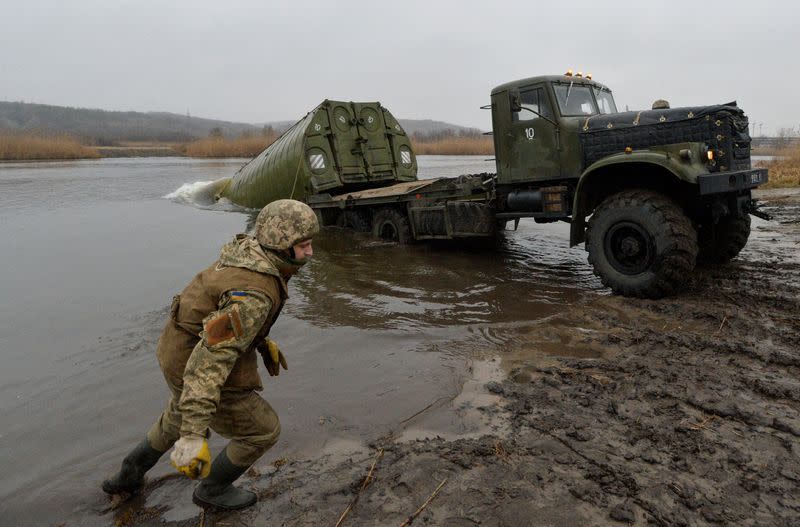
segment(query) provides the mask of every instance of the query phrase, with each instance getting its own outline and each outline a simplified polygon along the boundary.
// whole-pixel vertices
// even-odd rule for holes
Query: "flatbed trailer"
[[[317,213],[323,225],[336,225],[366,232],[370,231],[378,238],[404,243],[413,240],[446,239],[491,236],[496,232],[496,221],[493,200],[493,186],[494,176],[490,174],[476,174],[447,178],[440,178],[400,183],[385,187],[364,189],[333,196],[329,194],[319,194],[308,197],[307,202]]]

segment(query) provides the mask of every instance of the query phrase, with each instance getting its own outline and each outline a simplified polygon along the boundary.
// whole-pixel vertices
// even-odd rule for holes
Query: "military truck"
[[[537,222],[570,222],[570,245],[584,244],[596,275],[617,294],[658,299],[679,289],[697,265],[719,265],[731,260],[746,244],[750,231],[750,214],[760,215],[750,191],[768,180],[767,169],[752,169],[747,117],[735,103],[671,109],[666,101],[658,101],[651,110],[618,112],[611,90],[588,75],[568,74],[532,77],[500,85],[491,91],[491,109],[497,173],[408,182],[336,193],[315,193],[306,199],[326,225],[345,226],[403,243],[420,239],[492,236],[509,222],[531,217]]]
[[[618,112],[611,90],[588,76],[568,72],[564,75],[532,77],[504,84],[491,91],[491,109],[497,173],[422,180],[417,179],[417,161],[409,138],[392,114],[378,102],[324,101],[232,177],[215,182],[216,195],[249,207],[262,207],[271,200],[288,197],[304,200],[316,210],[322,224],[350,228],[402,243],[420,240],[494,236],[512,220],[515,228],[522,217],[539,222],[570,222],[570,245],[585,243],[590,263],[604,284],[620,295],[658,298],[680,289],[696,265],[718,265],[731,260],[745,246],[750,232],[750,215],[760,215],[750,190],[767,181],[767,170],[751,168],[748,120],[735,103],[671,109],[666,101],[658,100],[651,110]]]

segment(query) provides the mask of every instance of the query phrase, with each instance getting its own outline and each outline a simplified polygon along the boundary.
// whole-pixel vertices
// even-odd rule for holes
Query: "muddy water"
[[[130,447],[142,437],[168,396],[153,354],[169,300],[199,270],[215,259],[219,247],[253,220],[250,213],[231,207],[198,203],[191,184],[231,175],[244,161],[197,161],[169,158],[0,165],[0,336],[0,523],[9,525],[48,524],[104,525],[109,523],[108,504],[97,487]],[[586,264],[583,250],[567,248],[567,224],[542,225],[525,222],[495,244],[470,247],[439,243],[400,248],[346,232],[328,229],[315,244],[315,258],[290,285],[291,299],[272,334],[287,353],[290,371],[266,382],[265,396],[281,415],[283,431],[279,444],[259,462],[265,466],[279,457],[302,457],[333,444],[365,441],[394,432],[416,438],[428,431],[464,433],[447,419],[417,420],[420,411],[470,399],[470,383],[462,393],[464,380],[498,375],[496,366],[472,360],[512,346],[520,337],[519,325],[561,313],[586,295],[604,294]],[[420,157],[421,178],[493,171],[493,163],[481,157],[429,157]],[[153,473],[167,474],[167,464],[162,460]],[[165,501],[187,501],[177,494],[161,497]],[[415,430],[406,426],[412,417],[419,423]],[[171,516],[179,520],[183,513],[177,506]]]

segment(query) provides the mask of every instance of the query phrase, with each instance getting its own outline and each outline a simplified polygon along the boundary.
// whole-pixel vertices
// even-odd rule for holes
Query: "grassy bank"
[[[82,145],[76,138],[66,135],[48,135],[42,134],[6,132],[0,131],[0,160],[52,160],[94,158],[101,157],[96,149]]]
[[[235,138],[215,137],[209,137],[193,141],[176,147],[179,153],[188,157],[203,158],[248,157],[253,157],[257,155],[277,139],[276,133],[266,135],[243,135]]]
[[[494,152],[492,136],[468,136],[466,137],[447,137],[433,140],[416,137],[412,137],[412,144],[417,155],[492,155]]]
[[[769,169],[769,183],[762,188],[772,188],[795,187],[800,186],[800,147],[795,147],[791,149],[778,152],[776,159],[770,161],[757,163],[757,166],[764,167]]]
[[[173,145],[163,145],[161,146],[109,146],[95,147],[101,158],[147,157],[180,157],[181,155]]]

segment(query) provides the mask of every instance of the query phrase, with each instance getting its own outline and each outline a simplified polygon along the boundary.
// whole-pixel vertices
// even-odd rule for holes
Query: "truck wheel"
[[[701,225],[698,229],[698,240],[699,244],[698,265],[708,266],[725,264],[738,255],[747,243],[750,234],[751,224],[751,219],[749,214],[739,216],[727,215],[722,217],[717,224]]]
[[[394,241],[400,244],[406,244],[411,243],[413,239],[409,222],[406,216],[396,209],[386,208],[376,212],[374,216],[372,229],[373,235],[377,238],[389,241]]]
[[[341,212],[337,218],[336,223],[336,227],[351,229],[358,232],[369,232],[371,228],[369,217],[365,212],[354,210],[346,210]]]
[[[596,208],[590,220],[586,236],[586,247],[589,261],[604,285],[611,288],[616,294],[646,298],[661,298],[680,289],[695,266],[698,251],[697,236],[690,220],[676,203],[662,194],[645,190],[625,190],[609,197]]]

